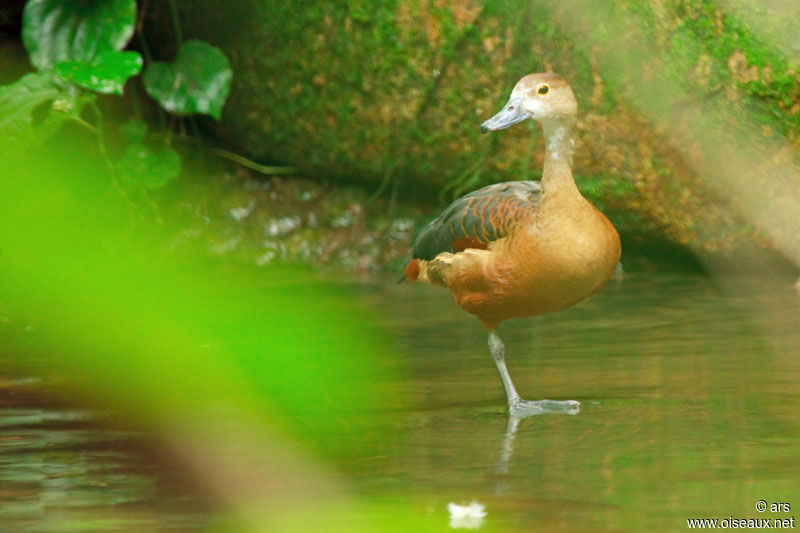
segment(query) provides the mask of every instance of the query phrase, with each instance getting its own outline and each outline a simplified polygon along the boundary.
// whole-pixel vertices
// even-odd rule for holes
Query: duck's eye
[[[538,88],[538,94],[543,94],[541,95],[547,94],[549,90],[549,86],[547,85],[543,85]]]

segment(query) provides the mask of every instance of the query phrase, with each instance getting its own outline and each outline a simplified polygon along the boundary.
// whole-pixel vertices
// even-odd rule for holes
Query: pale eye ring
[[[537,92],[542,95],[547,94],[549,90],[549,86],[547,85],[543,85],[538,88]]]

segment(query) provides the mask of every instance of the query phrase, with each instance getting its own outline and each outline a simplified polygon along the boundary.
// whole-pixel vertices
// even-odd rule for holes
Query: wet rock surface
[[[203,251],[238,263],[265,266],[275,262],[323,266],[352,271],[400,270],[409,257],[411,243],[419,226],[425,221],[430,206],[400,205],[384,197],[373,198],[364,188],[325,184],[302,177],[257,177],[242,168],[228,167],[221,174],[205,179],[192,179],[186,188],[181,189],[180,198],[164,202],[164,213],[171,227],[178,228],[172,241],[173,246],[197,247]]]

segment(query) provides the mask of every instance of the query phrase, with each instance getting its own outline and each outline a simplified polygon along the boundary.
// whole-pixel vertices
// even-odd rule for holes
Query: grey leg
[[[504,346],[501,340],[494,330],[489,335],[488,341],[491,353],[494,360],[505,390],[509,405],[510,406],[521,399],[514,386],[507,369],[504,358]]]
[[[548,413],[560,413],[575,414],[579,411],[580,403],[574,400],[560,401],[547,400],[529,401],[521,399],[514,386],[507,369],[504,356],[504,345],[495,331],[490,331],[489,336],[489,346],[507,396],[510,413],[518,417],[524,417]]]

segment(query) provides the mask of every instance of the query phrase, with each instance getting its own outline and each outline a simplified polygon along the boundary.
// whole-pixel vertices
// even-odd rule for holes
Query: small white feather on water
[[[486,516],[485,506],[477,501],[473,501],[467,505],[461,505],[454,503],[449,503],[447,507],[450,514],[450,527],[456,529],[479,529],[483,524],[484,517]]]

